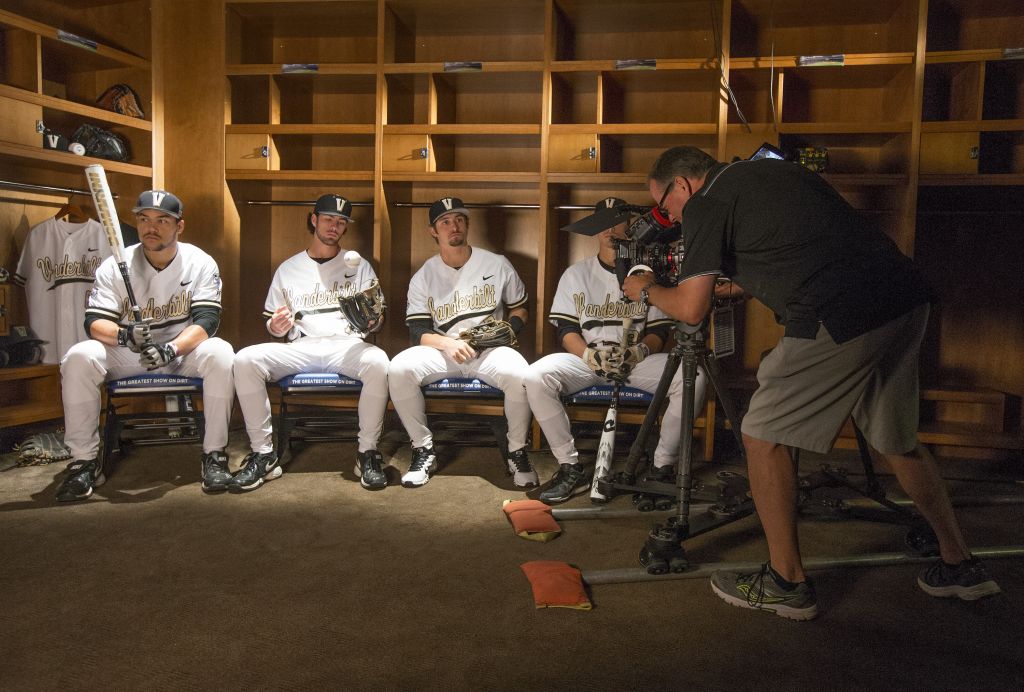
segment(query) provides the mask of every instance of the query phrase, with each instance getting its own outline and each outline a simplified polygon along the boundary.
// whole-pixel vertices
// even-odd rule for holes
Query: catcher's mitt
[[[21,466],[41,465],[69,459],[73,456],[63,441],[63,433],[48,433],[34,434],[15,447],[19,454],[17,463]]]
[[[386,304],[378,282],[375,278],[367,289],[339,298],[339,304],[342,313],[348,322],[352,331],[362,334],[367,334],[380,328],[382,323],[381,319],[386,308]]]
[[[479,324],[461,331],[458,338],[468,343],[474,350],[479,351],[488,348],[500,346],[509,346],[514,348],[519,345],[514,331],[508,322],[489,318]]]

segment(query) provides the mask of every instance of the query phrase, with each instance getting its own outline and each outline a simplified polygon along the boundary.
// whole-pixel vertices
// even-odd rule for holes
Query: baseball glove
[[[386,304],[378,282],[375,278],[368,288],[350,295],[339,297],[340,310],[350,325],[350,329],[361,334],[367,334],[380,328],[382,323],[381,318],[386,308]]]
[[[39,433],[29,437],[15,448],[19,453],[17,464],[21,466],[41,465],[69,459],[73,456],[63,441],[63,433]]]
[[[519,345],[514,331],[508,322],[489,318],[479,324],[461,331],[458,338],[466,342],[476,351],[499,346],[509,346],[514,348]]]

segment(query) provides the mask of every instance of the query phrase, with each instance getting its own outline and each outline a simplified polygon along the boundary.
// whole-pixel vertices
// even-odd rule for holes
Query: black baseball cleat
[[[383,457],[379,451],[373,449],[362,452],[357,452],[357,461],[355,467],[355,475],[360,478],[360,483],[363,488],[370,490],[378,490],[387,487],[387,478],[383,470]]]
[[[402,485],[407,488],[418,487],[426,484],[437,468],[437,462],[436,455],[432,446],[412,447],[412,460],[408,472],[402,476]]]
[[[202,488],[204,492],[211,493],[221,492],[228,489],[228,484],[232,477],[228,467],[228,455],[223,451],[215,451],[208,453],[204,453],[201,458]]]
[[[276,452],[272,451],[265,453],[252,452],[245,457],[242,468],[227,482],[227,489],[234,493],[247,492],[257,489],[267,481],[278,478],[283,474],[283,470],[279,463]]]
[[[559,464],[559,469],[551,481],[547,489],[541,492],[538,499],[545,504],[556,504],[564,502],[590,486],[591,470],[581,462],[574,464]]]
[[[68,474],[62,482],[56,493],[56,501],[67,502],[86,499],[93,493],[93,489],[103,484],[105,480],[100,463],[95,459],[90,460],[76,460],[69,464],[66,470]]]
[[[536,487],[539,483],[538,475],[529,460],[527,449],[525,447],[510,453],[507,459],[507,474],[513,476],[513,482],[516,487]]]

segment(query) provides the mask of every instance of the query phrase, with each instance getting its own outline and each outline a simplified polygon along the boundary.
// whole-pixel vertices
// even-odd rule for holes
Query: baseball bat
[[[621,378],[612,379],[613,386],[610,404],[606,414],[598,447],[596,463],[590,491],[590,498],[593,503],[600,503],[608,501],[609,497],[600,492],[598,482],[609,475],[615,450],[615,437],[617,425],[617,410]],[[633,319],[627,316],[622,322],[622,344],[628,347],[630,333]]]
[[[128,267],[124,257],[124,247],[118,218],[104,168],[99,164],[93,164],[85,167],[85,174],[97,214],[102,225],[125,286],[133,321],[142,322],[142,312],[136,298],[131,283]]]

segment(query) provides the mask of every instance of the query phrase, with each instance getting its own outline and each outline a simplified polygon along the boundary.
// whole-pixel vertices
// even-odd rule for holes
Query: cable
[[[774,0],[771,0],[769,7],[769,34],[771,42],[770,65],[769,94],[774,133],[778,133],[778,121],[775,101],[774,96],[774,56],[775,48],[774,25]]]
[[[718,60],[718,67],[720,78],[720,82],[725,88],[730,100],[734,107],[737,115],[749,134],[751,128],[739,105],[735,95],[729,84],[722,66],[724,58],[721,39],[718,30],[717,18],[714,5],[714,0],[709,0],[708,4],[711,17],[711,23],[716,53]]]

